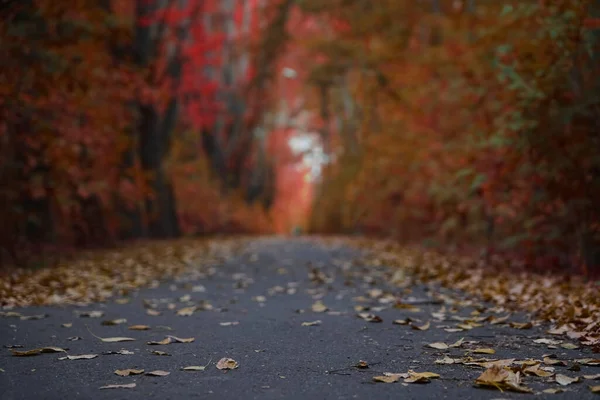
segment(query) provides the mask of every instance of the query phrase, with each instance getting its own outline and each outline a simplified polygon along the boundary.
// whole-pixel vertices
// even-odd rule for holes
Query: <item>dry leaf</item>
[[[48,347],[38,348],[25,351],[20,351],[12,349],[10,350],[14,357],[15,356],[33,356],[45,353],[66,352],[66,350],[58,347],[54,347],[50,346]]]
[[[151,354],[161,356],[170,356],[170,354],[166,352],[162,351],[155,350],[151,352]]]
[[[127,319],[123,318],[119,318],[121,319],[118,319],[102,321],[101,325],[108,326],[113,326],[126,323],[127,321]]]
[[[454,364],[456,360],[450,357],[446,356],[442,359],[438,359],[434,362],[437,364],[448,364],[446,365]]]
[[[580,377],[570,377],[563,374],[557,374],[555,377],[555,381],[559,384],[563,386],[566,386],[570,384],[575,383],[580,381]]]
[[[322,301],[321,300],[317,300],[311,307],[312,311],[318,313],[324,312],[328,310],[328,307],[324,305]]]
[[[585,358],[583,359],[579,359],[573,360],[576,362],[583,365],[594,366],[600,366],[600,359]]]
[[[549,377],[555,374],[553,374],[553,373],[541,368],[539,364],[538,364],[524,368],[523,372],[527,374],[534,375],[541,377]]]
[[[600,385],[596,385],[594,386],[589,386],[589,390],[590,389],[592,393],[600,393]]]
[[[565,361],[552,358],[548,357],[544,357],[543,360],[544,364],[549,365],[555,365],[566,366],[567,364]]]
[[[479,354],[495,354],[495,350],[491,348],[477,348],[471,351],[474,353]]]
[[[230,322],[224,322],[218,323],[222,326],[234,326],[239,324],[239,322],[237,321],[234,321]]]
[[[129,330],[140,330],[138,331],[149,330],[150,328],[150,326],[146,325],[133,325],[128,327]]]
[[[189,316],[193,315],[197,308],[196,306],[192,306],[190,307],[185,307],[177,311],[176,314],[179,316]]]
[[[510,326],[517,329],[530,329],[534,326],[533,325],[531,322],[523,323],[514,322],[510,322],[509,325]]]
[[[230,358],[222,358],[217,362],[216,367],[220,370],[230,370],[238,368],[239,365],[238,362]]]
[[[414,325],[411,325],[412,329],[424,331],[429,329],[430,327],[430,323],[428,320],[428,322],[421,326]]]
[[[168,337],[167,337],[160,341],[149,341],[148,340],[147,345],[166,345],[172,343],[172,340]]]
[[[300,325],[303,326],[316,326],[321,325],[322,321],[321,320],[317,320],[315,321],[308,322],[304,322]]]
[[[435,373],[429,372],[424,372],[418,373],[414,371],[410,370],[408,372],[409,376],[403,380],[406,383],[426,383],[430,382],[430,379],[435,378],[439,378],[440,376],[441,375]]]
[[[70,328],[72,327],[72,323],[64,323],[60,325],[65,328]]]
[[[113,372],[117,375],[122,376],[139,375],[143,373],[144,373],[144,369],[124,369],[122,370],[116,370]]]
[[[375,376],[372,378],[375,382],[392,383],[397,382],[399,379],[404,378],[408,378],[410,374],[406,373],[394,373],[384,372],[384,375],[380,376]]]
[[[186,371],[204,371],[206,368],[206,366],[189,366],[181,368],[181,370]]]
[[[464,342],[464,337],[454,343],[449,345],[449,347],[454,348],[456,348],[461,347]]]
[[[357,316],[368,322],[379,323],[383,321],[379,316],[369,313],[364,312],[362,313],[358,313]]]
[[[392,322],[394,324],[402,325],[406,325],[410,323],[411,322],[410,318],[405,318],[407,319],[397,319]]]
[[[109,337],[105,338],[97,337],[99,339],[103,342],[109,343],[124,342],[130,341],[134,341],[137,339],[126,337]]]
[[[562,346],[561,347],[565,349],[570,349],[570,350],[574,349],[578,349],[580,346],[577,345],[572,343],[564,343],[560,345]]]
[[[544,390],[541,392],[548,394],[555,394],[562,393],[566,390],[559,388],[549,388]]]
[[[429,347],[440,350],[444,350],[449,348],[450,346],[445,343],[441,342],[436,342],[426,345]]]
[[[596,380],[600,379],[600,374],[596,374],[594,375],[584,375],[583,378],[589,380]]]
[[[97,318],[102,318],[100,317],[104,316],[104,311],[101,311],[98,310],[94,311],[75,311],[76,314],[80,317]]]
[[[493,365],[482,373],[476,380],[476,384],[484,386],[488,386],[496,388],[500,390],[506,389],[526,393],[532,393],[531,389],[521,385],[520,379],[520,375],[502,367],[501,366]]]
[[[175,336],[169,335],[166,337],[168,338],[175,342],[180,343],[190,343],[195,341],[195,338],[180,338]]]
[[[359,362],[353,366],[356,368],[361,369],[365,369],[369,368],[368,364],[367,362],[363,360],[359,360]]]
[[[161,314],[161,312],[157,310],[151,309],[147,309],[146,312],[147,315],[154,316],[160,316]]]
[[[134,352],[124,349],[122,349],[118,351],[112,351],[104,352],[101,354],[106,355],[111,355],[115,354],[116,355],[133,355],[134,353]]]
[[[540,344],[553,345],[557,345],[563,342],[559,340],[548,339],[546,338],[541,338],[539,339],[534,340],[534,343]]]
[[[156,371],[151,371],[146,373],[145,375],[151,376],[155,376],[162,377],[166,376],[170,374],[170,372],[161,370],[154,370]]]
[[[65,357],[60,357],[59,360],[87,360],[96,358],[99,355],[95,354],[84,354],[82,355],[68,355]]]
[[[136,387],[136,383],[131,383],[129,384],[111,384],[100,387],[100,389],[111,389],[130,388],[134,388]]]

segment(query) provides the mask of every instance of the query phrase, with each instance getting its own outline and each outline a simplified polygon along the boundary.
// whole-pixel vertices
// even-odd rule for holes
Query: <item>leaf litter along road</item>
[[[568,315],[556,326],[541,322],[522,312],[513,312],[518,302],[516,285],[524,283],[522,277],[514,282],[513,291],[503,295],[506,279],[499,277],[494,297],[491,283],[482,284],[496,304],[484,303],[466,293],[482,290],[461,285],[464,292],[416,282],[414,276],[428,281],[444,270],[444,263],[432,263],[427,276],[406,254],[368,243],[370,254],[347,245],[345,241],[266,238],[219,244],[220,256],[208,246],[164,248],[152,259],[142,251],[135,253],[150,265],[147,270],[136,265],[131,252],[125,256],[112,255],[110,259],[130,262],[109,268],[105,259],[96,270],[104,284],[92,283],[87,289],[70,277],[63,288],[55,278],[52,292],[44,287],[29,295],[28,291],[52,278],[48,271],[42,271],[28,283],[20,276],[8,301],[8,281],[2,282],[3,304],[45,303],[39,292],[46,293],[52,303],[81,303],[77,305],[5,307],[0,315],[0,345],[6,347],[0,357],[0,399],[123,398],[341,398],[447,398],[490,399],[528,397],[534,393],[553,398],[596,398],[600,379],[600,361],[590,316],[595,316],[595,303],[585,303],[587,287],[573,293],[564,308]],[[464,282],[480,282],[484,273],[474,269],[471,275],[450,279],[453,274],[465,274],[457,263],[444,284],[457,286]],[[157,279],[171,275],[177,278],[158,285]],[[57,276],[69,276],[68,266],[63,266]],[[522,306],[526,308],[535,300],[525,296]],[[103,298],[105,303],[82,303]],[[388,268],[403,263],[405,268]],[[111,290],[121,294],[110,298]],[[152,286],[137,291],[136,286]]]

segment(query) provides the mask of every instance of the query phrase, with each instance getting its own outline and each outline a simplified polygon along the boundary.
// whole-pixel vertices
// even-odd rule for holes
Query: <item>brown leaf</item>
[[[412,329],[423,331],[428,330],[430,327],[430,323],[428,320],[428,322],[421,326],[418,326],[413,324],[411,325]]]
[[[526,393],[532,393],[531,389],[521,385],[520,380],[520,376],[509,370],[499,366],[494,365],[484,371],[476,380],[476,384],[484,386],[488,386],[496,388],[500,390],[505,389]]]
[[[106,326],[113,326],[123,324],[127,322],[127,319],[123,318],[118,319],[108,320],[102,321],[101,325]]]
[[[170,374],[170,372],[161,370],[154,370],[156,371],[151,371],[146,373],[145,375],[152,376],[162,377],[166,376]]]
[[[353,366],[356,368],[361,369],[365,369],[369,368],[369,366],[367,362],[363,360],[359,360],[359,362]]]
[[[302,322],[301,326],[316,326],[321,325],[322,321],[320,320],[314,320],[316,321],[306,322]]]
[[[495,354],[495,350],[491,348],[477,348],[471,351],[474,353],[479,354]]]
[[[410,370],[408,371],[409,377],[405,378],[404,381],[406,383],[426,383],[430,382],[430,379],[435,378],[439,378],[440,376],[441,375],[435,373],[429,372],[422,372],[418,373],[414,371]]]
[[[66,350],[58,347],[54,347],[50,346],[48,347],[38,348],[25,351],[20,351],[12,349],[10,350],[13,356],[33,356],[45,353],[66,352]]]
[[[596,385],[594,386],[589,386],[589,390],[590,389],[592,393],[600,393],[600,385]]]
[[[130,388],[134,388],[136,387],[136,383],[131,383],[129,384],[111,384],[100,387],[100,389],[119,389],[123,388],[125,389]]]
[[[376,315],[369,313],[364,312],[362,313],[358,313],[357,316],[368,322],[379,323],[383,322],[382,318]]]
[[[123,369],[121,370],[116,370],[113,372],[117,375],[122,376],[139,375],[143,373],[144,373],[144,369]]]
[[[519,329],[531,329],[533,326],[534,325],[530,322],[524,323],[514,322],[510,322],[509,325],[514,328]]]
[[[549,365],[555,365],[566,366],[567,364],[565,361],[552,358],[548,357],[544,357],[543,360],[544,364]]]
[[[148,340],[147,345],[166,345],[171,343],[174,341],[169,337],[167,337],[160,341],[149,341]]]
[[[139,330],[137,331],[149,330],[151,329],[150,326],[146,325],[133,325],[128,327],[129,330]]]
[[[193,306],[189,307],[185,307],[177,311],[176,314],[179,316],[190,316],[194,314],[194,312],[198,309],[196,306]]]
[[[99,355],[95,354],[84,354],[82,355],[68,355],[65,357],[60,357],[59,360],[87,360],[96,358]]]
[[[217,362],[216,367],[220,370],[230,370],[238,368],[239,366],[238,362],[230,358],[222,358]]]
[[[539,364],[534,365],[526,367],[523,371],[524,373],[541,377],[549,377],[555,374],[553,374],[553,373],[541,368]]]
[[[397,382],[399,379],[404,378],[408,378],[410,374],[406,373],[394,373],[384,372],[384,375],[380,376],[375,376],[371,379],[376,382],[391,383]]]

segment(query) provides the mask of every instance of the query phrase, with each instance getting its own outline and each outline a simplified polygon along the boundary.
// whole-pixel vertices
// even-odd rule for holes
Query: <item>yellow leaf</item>
[[[122,376],[139,375],[143,373],[144,373],[144,369],[124,369],[122,370],[116,370],[113,372],[117,375]]]

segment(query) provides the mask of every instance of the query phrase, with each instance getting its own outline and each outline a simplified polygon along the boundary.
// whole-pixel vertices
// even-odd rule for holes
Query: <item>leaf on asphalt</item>
[[[455,333],[464,331],[464,329],[458,328],[445,328],[444,331],[451,333]]]
[[[553,375],[554,375],[554,373],[542,368],[541,368],[539,364],[535,364],[537,365],[528,366],[523,369],[524,374],[534,375],[540,377],[549,377]],[[548,367],[546,368],[550,368],[552,367]]]
[[[596,385],[594,386],[589,386],[589,390],[590,389],[592,393],[600,393],[600,385]]]
[[[155,351],[151,351],[151,354],[161,356],[168,356],[172,355],[168,353],[163,351],[153,350]]]
[[[206,366],[188,366],[186,367],[182,367],[181,370],[184,371],[204,371],[206,368]]]
[[[450,357],[446,356],[444,358],[435,360],[435,363],[438,364],[444,364],[448,365],[453,364],[457,361],[460,362],[460,360],[456,360]]]
[[[494,365],[483,372],[475,381],[479,386],[488,386],[496,388],[502,391],[503,389],[526,393],[532,393],[531,389],[521,385],[519,373],[515,373],[500,366]]]
[[[190,307],[185,307],[181,309],[180,309],[175,313],[179,316],[190,316],[194,314],[194,312],[198,309],[196,306],[192,306]]]
[[[582,365],[595,366],[600,366],[600,359],[586,358],[582,358],[584,359],[579,359],[573,360],[576,362]]]
[[[474,353],[479,354],[495,354],[495,350],[491,348],[477,348],[471,351]]]
[[[161,370],[154,370],[156,371],[151,371],[144,374],[148,376],[153,376],[162,377],[166,376],[170,374],[170,372]]]
[[[187,295],[182,296],[179,298],[179,302],[189,302],[191,299],[191,295],[189,294],[185,294]]]
[[[404,325],[408,325],[412,320],[409,318],[405,318],[407,319],[397,319],[392,322],[393,324]]]
[[[139,375],[144,373],[144,369],[124,369],[120,370],[116,370],[113,372],[117,375],[122,376]]]
[[[517,329],[531,329],[533,326],[534,325],[530,322],[524,323],[514,322],[510,322],[509,325],[510,326]]]
[[[369,368],[369,366],[367,362],[363,360],[359,360],[359,362],[353,366],[356,368],[361,369],[365,369]]]
[[[166,337],[174,342],[181,343],[190,343],[195,341],[195,338],[191,337],[192,338],[180,338],[175,336],[169,335]]]
[[[584,375],[583,378],[589,380],[596,380],[600,379],[600,374],[596,374],[594,375]]]
[[[397,382],[399,379],[404,378],[408,378],[410,374],[406,373],[395,373],[383,372],[385,373],[381,376],[375,376],[371,379],[376,382],[391,383]]]
[[[541,392],[548,394],[556,394],[565,392],[565,390],[560,388],[549,388],[544,390]]]
[[[544,357],[543,360],[544,364],[549,365],[556,365],[565,366],[568,364],[564,361],[549,357]]]
[[[411,325],[412,329],[423,331],[428,330],[430,327],[430,323],[429,321],[423,325],[419,326],[412,324]]]
[[[131,299],[129,298],[117,298],[119,299],[115,299],[115,303],[123,305],[126,304],[130,303]]]
[[[320,300],[319,300],[312,304],[311,309],[314,312],[319,313],[324,312],[328,310],[328,307]]]
[[[568,332],[571,329],[566,325],[564,325],[560,327],[553,328],[547,331],[548,334],[557,335],[562,335]]]
[[[83,339],[82,337],[76,336],[72,336],[67,338],[68,341],[78,341]]]
[[[541,338],[539,339],[534,340],[534,343],[540,344],[553,345],[557,345],[563,342],[560,340],[556,340],[544,338]]]
[[[257,302],[262,303],[266,302],[266,297],[262,295],[260,295],[252,298],[252,300]]]
[[[448,344],[441,342],[435,342],[427,345],[428,347],[440,350],[445,350],[449,348],[450,347]]]
[[[64,357],[60,357],[57,359],[62,360],[87,360],[96,358],[99,355],[95,354],[85,354],[81,355],[68,355]]]
[[[146,312],[147,315],[152,316],[160,316],[162,313],[160,311],[153,309],[147,309]]]
[[[100,389],[123,389],[134,388],[136,387],[136,383],[132,383],[128,384],[111,384],[100,387]]]
[[[94,310],[92,311],[75,311],[75,312],[79,317],[96,318],[102,318],[100,317],[104,316],[104,311]]]
[[[45,353],[66,352],[66,350],[58,347],[48,346],[49,347],[38,348],[24,351],[20,351],[12,349],[10,350],[13,356],[33,356]]]
[[[361,312],[363,313],[358,313],[357,316],[364,320],[368,322],[379,323],[383,321],[383,319],[377,315],[365,312]]]
[[[560,345],[562,346],[561,347],[565,349],[574,350],[572,349],[577,349],[581,346],[571,343],[564,343]]]
[[[426,383],[430,382],[430,379],[435,378],[439,378],[440,376],[441,375],[435,373],[429,372],[420,372],[420,373],[410,370],[408,372],[409,376],[403,380],[406,383]]]
[[[555,382],[563,386],[565,386],[569,385],[573,383],[580,382],[581,378],[579,377],[570,377],[566,375],[562,374],[557,374],[555,377]]]
[[[148,340],[147,345],[167,345],[173,342],[171,338],[167,337],[160,341],[149,341]]]
[[[128,337],[108,337],[104,338],[100,337],[96,337],[103,342],[107,343],[126,342],[131,341],[135,341],[136,339]]]
[[[506,323],[506,322],[510,316],[511,315],[508,315],[503,317],[499,317],[491,316],[492,317],[488,318],[488,322],[493,325],[501,324]]]
[[[110,351],[104,352],[101,354],[106,355],[131,355],[135,354],[134,352],[124,349],[122,349],[118,351]]]
[[[238,368],[239,365],[238,362],[233,359],[229,358],[222,358],[217,362],[216,367],[217,369],[222,370],[230,370]]]
[[[223,322],[219,323],[219,325],[224,326],[234,326],[239,324],[239,322],[237,321],[232,321],[230,322]]]
[[[316,326],[321,325],[322,321],[320,320],[316,320],[314,321],[306,322],[302,322],[301,326]]]
[[[71,328],[73,324],[71,323],[64,323],[60,325],[63,327],[66,328]]]
[[[128,327],[129,330],[133,330],[142,331],[151,329],[150,326],[146,325],[133,325]]]
[[[127,319],[123,318],[119,318],[119,319],[108,320],[102,321],[101,325],[106,326],[113,326],[123,324],[127,322]]]

